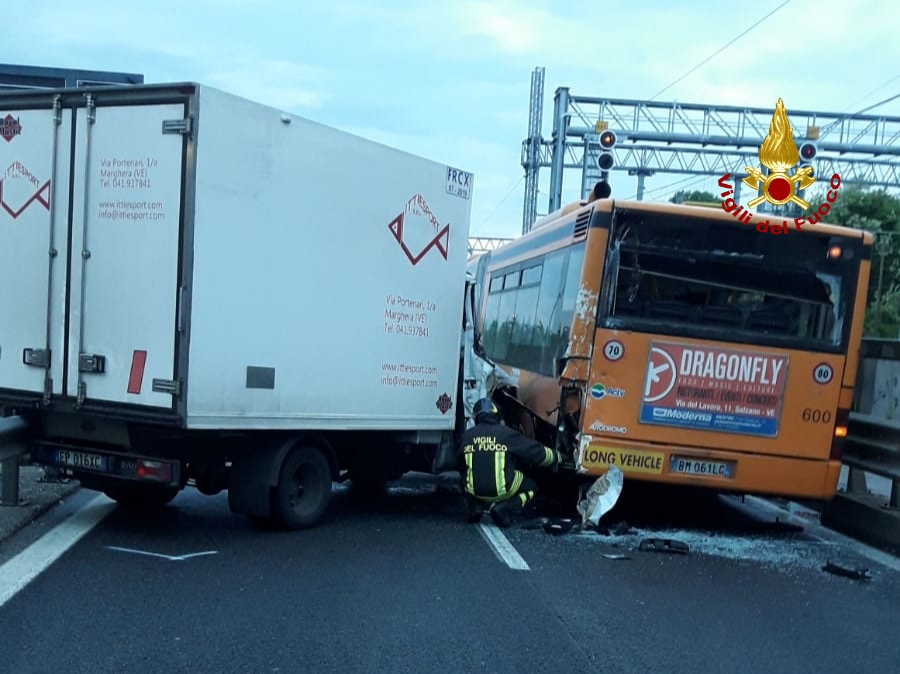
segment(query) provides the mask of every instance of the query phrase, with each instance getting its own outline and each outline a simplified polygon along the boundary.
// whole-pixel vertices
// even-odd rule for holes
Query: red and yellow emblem
[[[805,210],[809,208],[809,203],[797,196],[797,191],[807,189],[817,180],[812,175],[812,166],[803,166],[797,169],[792,176],[786,173],[799,162],[799,150],[794,140],[792,128],[788,119],[783,101],[779,97],[770,125],[769,132],[760,147],[758,156],[761,164],[770,170],[766,177],[758,167],[744,167],[748,174],[741,182],[758,191],[762,183],[762,195],[748,201],[748,207],[753,208],[765,201],[775,206],[779,206],[791,202]]]

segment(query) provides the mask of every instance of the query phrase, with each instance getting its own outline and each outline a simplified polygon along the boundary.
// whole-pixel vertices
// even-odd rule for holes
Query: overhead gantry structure
[[[540,168],[550,168],[548,212],[561,208],[564,172],[573,168],[581,173],[581,194],[584,199],[596,182],[607,178],[610,171],[625,171],[637,177],[636,198],[643,199],[646,177],[664,173],[718,177],[728,173],[739,188],[747,167],[759,166],[758,148],[768,133],[776,102],[765,108],[755,108],[582,96],[573,95],[568,87],[557,87],[554,97],[553,129],[549,140],[542,136],[544,68],[538,67],[532,75],[527,139],[523,140],[521,163],[526,172],[522,232],[527,232],[539,215],[537,203]],[[811,165],[819,183],[837,173],[842,183],[900,188],[900,118],[874,114],[840,114],[787,108],[800,154],[800,165]],[[786,207],[765,206],[757,211],[782,212]]]

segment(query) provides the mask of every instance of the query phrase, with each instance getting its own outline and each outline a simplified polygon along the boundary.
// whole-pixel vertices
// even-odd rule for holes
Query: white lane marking
[[[516,570],[530,570],[528,565],[518,552],[499,528],[492,524],[481,523],[478,525],[479,531],[500,561],[504,562],[510,568]]]
[[[900,572],[900,558],[892,555],[816,523],[793,516],[790,512],[762,498],[748,495],[745,500],[762,509],[767,510],[801,525],[815,538],[821,542],[843,546],[874,562],[882,565],[896,572]]]
[[[169,555],[147,551],[120,547],[116,546],[104,546],[108,549],[121,552],[162,558],[171,561],[182,561],[196,557],[219,554],[217,551],[209,551],[179,555]]]
[[[101,494],[96,497],[14,557],[0,567],[0,608],[6,603],[97,525],[116,508],[116,503]]]

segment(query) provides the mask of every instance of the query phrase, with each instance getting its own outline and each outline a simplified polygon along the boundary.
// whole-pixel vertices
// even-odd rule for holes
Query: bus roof
[[[592,207],[607,213],[614,208],[678,215],[692,215],[707,221],[712,220],[733,223],[735,219],[732,215],[722,209],[713,209],[706,205],[698,205],[676,204],[668,202],[653,202],[610,198],[591,201],[573,202],[550,214],[536,221],[532,230],[550,227],[563,220],[569,220],[573,214],[577,214]],[[861,238],[864,245],[872,245],[873,234],[867,231],[839,225],[820,223],[805,226],[797,234],[805,232],[852,238]],[[793,226],[793,219],[788,220],[778,216],[767,216],[775,224],[781,224],[785,219],[791,227],[791,235],[797,230]],[[754,225],[766,216],[754,215]]]

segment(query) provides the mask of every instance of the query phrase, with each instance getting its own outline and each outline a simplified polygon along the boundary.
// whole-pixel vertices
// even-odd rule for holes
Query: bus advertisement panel
[[[650,345],[639,419],[641,423],[711,431],[719,431],[775,438],[778,430],[789,361],[788,356],[762,351],[740,350],[653,340]]]

